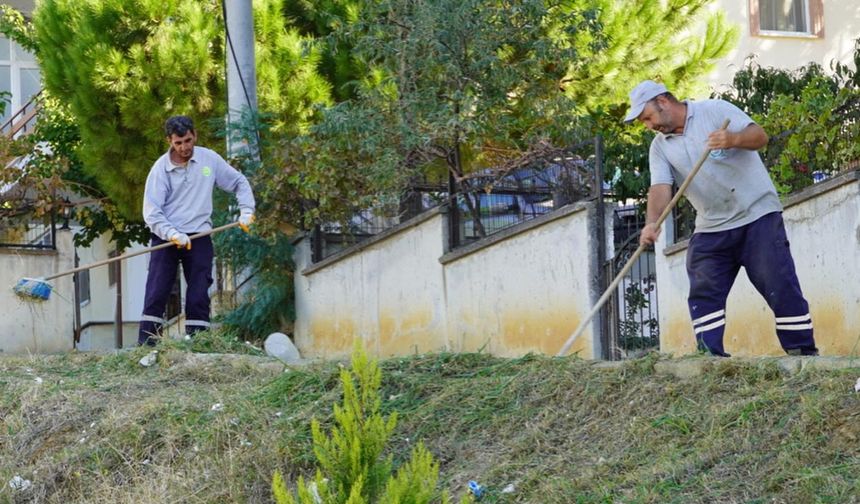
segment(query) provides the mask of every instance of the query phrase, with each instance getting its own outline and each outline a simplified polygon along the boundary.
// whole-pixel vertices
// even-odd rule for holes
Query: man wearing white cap
[[[817,355],[808,303],[802,295],[782,218],[782,206],[774,186],[757,151],[768,143],[768,135],[748,115],[724,100],[679,101],[661,84],[646,79],[630,92],[630,109],[625,119],[627,123],[637,120],[658,133],[651,144],[649,157],[651,178],[647,207],[646,224],[641,231],[640,244],[652,245],[661,233],[655,223],[672,198],[672,187],[686,178],[705,149],[713,149],[684,194],[696,210],[696,226],[687,248],[687,271],[690,282],[688,303],[697,342],[700,348],[718,356],[728,356],[723,347],[726,299],[738,272],[743,266],[752,283],[765,299],[775,314],[777,335],[783,350],[792,355]],[[728,129],[720,129],[725,119],[731,120]]]

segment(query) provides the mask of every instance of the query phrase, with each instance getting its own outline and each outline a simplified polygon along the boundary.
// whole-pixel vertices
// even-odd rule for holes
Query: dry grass
[[[857,502],[860,494],[860,401],[852,388],[858,372],[809,372],[785,377],[772,362],[753,365],[724,360],[701,377],[685,381],[653,373],[654,355],[639,359],[618,370],[599,370],[584,361],[529,356],[518,359],[497,359],[477,354],[440,354],[382,361],[384,411],[398,411],[400,420],[391,449],[399,462],[420,438],[442,463],[442,479],[459,496],[468,480],[477,479],[489,489],[484,502],[582,503]],[[137,365],[142,349],[117,355],[74,355],[0,359],[0,502],[93,503],[156,503],[271,502],[269,487],[272,472],[279,468],[290,478],[313,471],[309,423],[313,416],[329,423],[331,405],[340,398],[336,363],[277,373],[255,365],[184,361],[166,355],[151,369]],[[16,474],[31,480],[34,487],[24,492],[12,491],[6,483]],[[508,484],[516,485],[513,493],[500,492]]]

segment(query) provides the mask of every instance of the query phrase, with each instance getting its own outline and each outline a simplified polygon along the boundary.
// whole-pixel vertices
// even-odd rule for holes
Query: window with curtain
[[[751,33],[753,36],[766,35],[788,35],[811,36],[819,38],[824,38],[823,0],[749,0]]]
[[[806,4],[806,0],[759,0],[760,4],[760,26],[762,31],[796,32],[805,33],[809,33],[808,14],[808,9]]]

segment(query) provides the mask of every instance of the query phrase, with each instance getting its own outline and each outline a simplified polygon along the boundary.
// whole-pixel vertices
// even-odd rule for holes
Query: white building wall
[[[295,258],[297,273],[295,277],[296,303],[295,342],[304,356],[335,358],[349,356],[355,339],[361,340],[365,347],[381,355],[398,355],[447,349],[443,275],[439,258],[443,253],[444,221],[440,214],[435,213],[416,224],[373,244],[354,254],[348,254],[337,261],[337,255],[311,268],[309,243],[306,239],[297,245]]]
[[[501,356],[517,356],[532,352],[554,355],[560,350],[568,338],[591,309],[596,258],[592,251],[594,235],[590,228],[588,206],[579,206],[576,212],[516,235],[466,256],[447,263],[444,268],[449,347],[461,351],[484,351]],[[599,346],[594,337],[595,333],[589,328],[575,343],[570,351],[586,358],[594,358],[599,352]]]
[[[740,38],[737,46],[722,61],[718,62],[714,70],[708,77],[709,84],[718,91],[723,90],[725,85],[730,83],[735,73],[744,66],[745,60],[751,55],[755,55],[756,61],[763,67],[772,67],[788,69],[795,69],[814,61],[828,69],[834,60],[853,67],[853,57],[856,39],[860,36],[860,1],[852,0],[824,0],[824,36],[820,38],[810,36],[752,35],[750,27],[750,0],[715,0],[711,8],[725,12],[727,19],[740,28]]]
[[[116,286],[109,283],[109,269],[115,266],[110,264],[90,269],[90,300],[81,304],[81,322],[84,327],[77,349],[84,351],[116,348],[115,318],[116,310]],[[145,254],[122,261],[122,292],[123,348],[131,347],[137,345],[137,330],[142,311],[144,291],[148,267],[149,254]],[[90,247],[78,249],[80,265],[91,264],[108,258],[115,245],[104,235],[93,241]],[[130,253],[143,249],[144,245],[136,244],[125,252]]]
[[[30,251],[18,249],[0,249],[0,284],[8,286],[0,291],[0,304],[3,308],[0,320],[0,353],[49,353],[67,351],[73,349],[73,284],[71,276],[64,276],[50,282],[54,289],[48,301],[33,301],[20,298],[11,290],[22,277],[37,278],[72,269],[74,262],[71,230],[57,230],[56,239],[57,251]]]

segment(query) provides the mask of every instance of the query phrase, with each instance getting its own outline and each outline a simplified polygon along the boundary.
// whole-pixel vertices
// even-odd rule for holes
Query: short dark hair
[[[651,100],[648,101],[655,101],[658,97],[662,96],[672,103],[677,103],[679,102],[677,98],[670,92],[666,91],[668,92],[661,93],[660,95],[656,96]]]
[[[186,135],[189,131],[193,133],[195,129],[193,121],[190,117],[181,115],[169,117],[165,123],[165,132],[167,137],[171,137],[173,134],[181,137]]]

